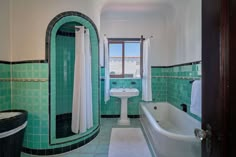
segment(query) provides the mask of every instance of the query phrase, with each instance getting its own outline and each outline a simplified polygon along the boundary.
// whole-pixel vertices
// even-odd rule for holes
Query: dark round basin
[[[27,124],[27,111],[21,110],[7,110],[5,111],[0,111],[0,157],[20,157],[21,153],[22,143],[23,143],[24,131]]]
[[[22,125],[26,122],[27,118],[27,111],[21,110],[8,110],[4,111],[0,111],[0,133],[8,131],[16,128]]]

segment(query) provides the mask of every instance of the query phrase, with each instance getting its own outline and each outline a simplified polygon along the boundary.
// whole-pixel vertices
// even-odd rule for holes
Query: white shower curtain
[[[147,39],[143,42],[143,70],[142,87],[142,100],[147,101],[152,101],[152,91],[151,78],[151,74],[150,57],[150,51],[151,47],[150,44],[150,40],[149,38]]]
[[[85,30],[83,26],[76,26],[75,31],[75,54],[74,75],[74,81],[73,96],[72,117],[72,122],[71,126],[72,132],[77,133],[82,133],[93,126],[92,101],[92,92],[91,71],[91,51],[90,47],[89,30]]]
[[[105,87],[104,92],[104,98],[105,104],[110,98],[110,92],[109,94],[110,86],[110,80],[109,65],[109,58],[108,45],[108,41],[105,35],[104,37],[104,47],[105,63],[105,84],[104,89]]]

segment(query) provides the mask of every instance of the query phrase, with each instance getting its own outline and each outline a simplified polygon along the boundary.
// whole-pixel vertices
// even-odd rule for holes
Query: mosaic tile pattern
[[[11,83],[9,82],[0,81],[0,111],[5,110],[7,110],[11,108]],[[0,63],[0,78],[5,79],[12,77],[10,76],[11,70],[11,66],[10,64],[6,64]]]

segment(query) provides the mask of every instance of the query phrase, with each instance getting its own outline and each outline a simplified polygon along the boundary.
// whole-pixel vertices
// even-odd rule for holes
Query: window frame
[[[118,75],[110,74],[110,78],[127,78],[125,77],[125,43],[128,41],[132,43],[133,41],[133,43],[140,42],[140,78],[142,78],[143,68],[143,37],[139,38],[108,38],[108,52],[110,55],[110,44],[122,44],[122,74]],[[131,77],[127,77],[128,78],[132,78]],[[133,78],[134,78],[133,76],[132,79]]]

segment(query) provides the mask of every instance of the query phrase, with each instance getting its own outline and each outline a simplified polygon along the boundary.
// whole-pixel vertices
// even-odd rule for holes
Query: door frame
[[[210,124],[212,133],[210,153],[209,154],[206,148],[209,143],[206,139],[202,141],[202,157],[222,157],[235,156],[233,143],[235,138],[234,131],[236,130],[233,119],[236,119],[236,114],[234,113],[236,108],[234,104],[236,104],[234,97],[234,91],[236,91],[236,85],[234,81],[236,81],[235,71],[236,63],[234,59],[236,55],[232,52],[236,50],[236,32],[231,28],[236,28],[235,19],[235,11],[236,9],[234,0],[202,0],[202,106],[202,129],[207,131],[207,124]]]

